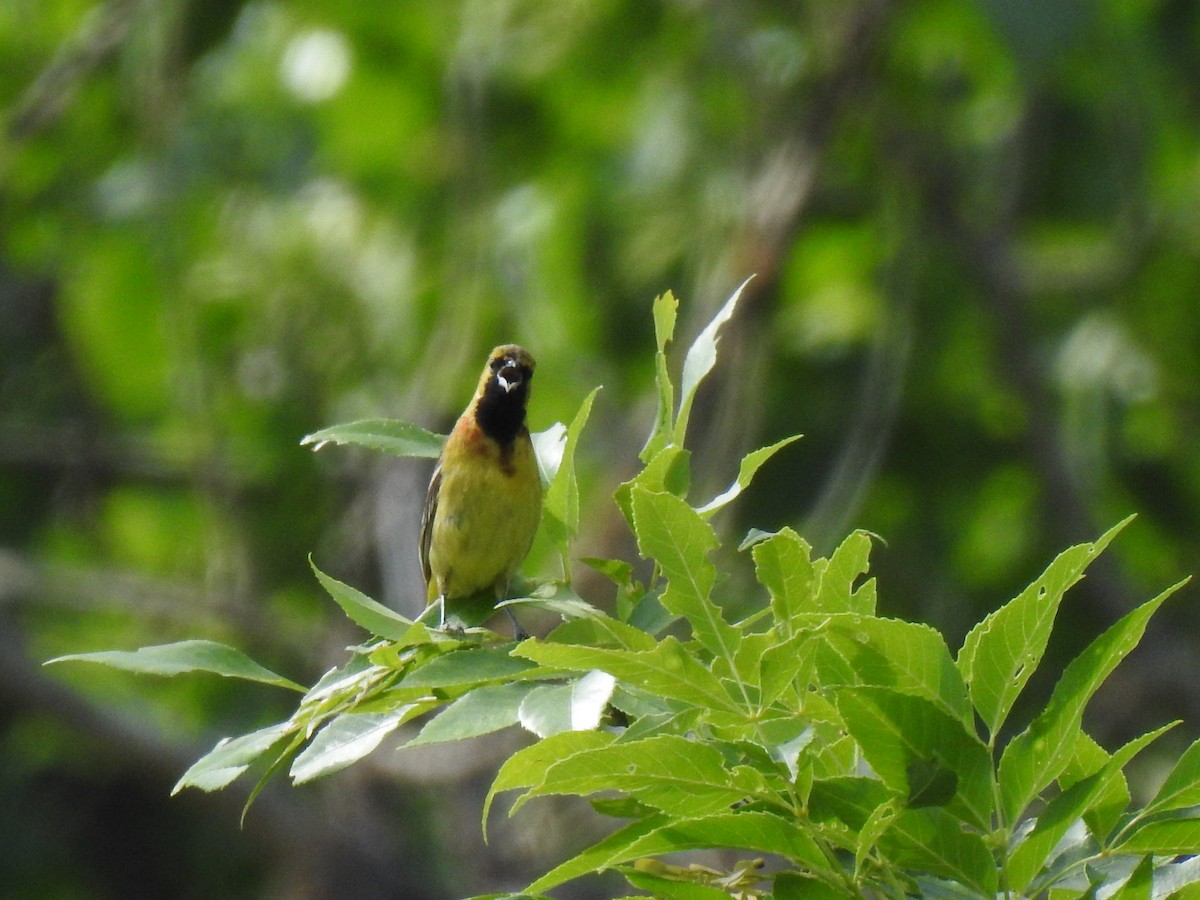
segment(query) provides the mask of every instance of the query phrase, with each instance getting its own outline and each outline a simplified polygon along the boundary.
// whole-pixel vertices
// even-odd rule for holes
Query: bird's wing
[[[419,543],[419,553],[421,566],[424,578],[427,584],[431,580],[430,545],[432,540],[434,519],[437,511],[442,480],[442,466],[440,460],[432,474],[422,514]]]

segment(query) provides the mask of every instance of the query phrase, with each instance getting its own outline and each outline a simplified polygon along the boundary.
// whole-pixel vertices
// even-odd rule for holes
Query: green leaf
[[[526,893],[539,889],[538,884],[558,885],[582,876],[603,871],[611,865],[617,865],[621,861],[635,858],[628,855],[628,847],[650,834],[678,820],[661,814],[650,814],[615,831],[595,844],[572,857],[545,874],[527,888]]]
[[[658,696],[700,706],[737,712],[741,711],[722,684],[672,636],[658,643],[652,650],[635,651],[530,640],[519,645],[513,653],[552,668],[582,671],[601,668],[621,681]]]
[[[777,872],[773,878],[772,900],[841,900],[848,897],[853,898],[862,897],[860,893],[849,888],[840,889],[830,884],[818,881],[811,875],[805,872],[788,871]]]
[[[1200,805],[1200,740],[1196,740],[1179,758],[1152,800],[1141,812],[1146,815]]]
[[[639,456],[643,463],[648,463],[671,442],[674,411],[674,390],[670,378],[665,351],[666,346],[673,338],[678,306],[678,300],[668,291],[655,299],[652,308],[657,348],[655,357],[657,408],[654,426]]]
[[[791,623],[794,616],[812,609],[814,577],[810,545],[793,530],[785,527],[775,534],[755,542],[751,550],[759,583],[769,591],[775,621],[784,634],[791,634]]]
[[[222,739],[211,751],[191,765],[172,789],[172,796],[187,787],[197,788],[204,791],[213,791],[226,787],[240,776],[257,760],[290,735],[297,727],[294,723],[285,722],[269,726],[239,737]]]
[[[871,546],[871,537],[867,532],[859,530],[850,534],[834,552],[827,561],[821,560],[814,564],[814,571],[817,581],[814,604],[810,611],[837,613],[846,612],[873,615],[875,611],[875,591],[873,579],[866,581],[855,590],[855,585],[859,578],[868,571]]]
[[[1111,853],[1146,853],[1158,855],[1195,854],[1200,846],[1200,818],[1185,818],[1154,821],[1142,824],[1125,840],[1111,849]]]
[[[657,900],[729,900],[731,894],[723,888],[712,886],[700,879],[713,877],[709,875],[702,875],[694,870],[662,863],[655,859],[639,858],[634,867],[622,867],[622,873],[631,886],[647,892]]]
[[[315,452],[330,443],[341,445],[352,444],[386,452],[401,457],[438,458],[446,436],[434,434],[411,423],[388,419],[368,419],[329,427],[305,436],[300,440],[301,445],[312,445]]]
[[[999,778],[1002,809],[1008,822],[1015,822],[1030,801],[1064,770],[1073,755],[1084,709],[1090,698],[1119,663],[1138,643],[1150,617],[1165,600],[1187,581],[1181,581],[1125,616],[1100,636],[1067,666],[1044,711],[1006,747],[999,766]]]
[[[959,821],[941,808],[907,809],[898,814],[881,839],[881,849],[887,858],[898,865],[951,879],[979,890],[987,897],[995,896],[997,876],[991,853],[981,835],[963,830]]]
[[[697,389],[702,381],[715,366],[717,355],[718,331],[731,317],[743,290],[753,275],[749,277],[733,293],[709,324],[705,327],[689,349],[684,361],[680,389],[680,407],[674,424],[673,443],[677,446],[684,446],[690,413]]]
[[[597,728],[612,696],[616,680],[609,674],[599,670],[594,670],[564,685],[540,686],[530,691],[521,704],[518,712],[520,724],[528,730],[542,738],[565,731],[585,731]]]
[[[588,394],[566,432],[560,462],[546,491],[544,502],[545,519],[551,538],[562,553],[566,553],[570,542],[578,534],[580,513],[579,508],[579,495],[574,458],[579,437],[589,417],[594,400],[601,388],[597,387]]]
[[[759,670],[755,679],[759,686],[759,706],[765,708],[775,702],[789,687],[794,687],[801,697],[813,678],[813,673],[816,661],[816,649],[815,636],[824,628],[800,631],[783,641],[777,641],[759,656]]]
[[[1061,553],[1040,576],[1016,598],[986,617],[967,635],[957,661],[975,707],[991,734],[995,734],[1004,722],[1016,699],[1041,661],[1059,607],[1067,590],[1079,580],[1087,567],[1131,519],[1127,518],[1102,536],[1094,543],[1078,545]]]
[[[898,799],[892,798],[878,806],[869,816],[858,834],[855,852],[855,877],[858,878],[867,860],[884,834],[890,827],[902,807]]]
[[[581,557],[578,561],[608,578],[619,587],[624,588],[632,585],[633,573],[633,566],[628,561],[593,557]]]
[[[606,646],[635,650],[653,650],[658,644],[653,636],[638,628],[607,616],[580,618],[568,621],[554,629],[543,643],[578,645],[599,649]],[[521,645],[525,650],[535,645],[527,642]],[[575,666],[576,669],[592,667]]]
[[[102,651],[61,656],[47,661],[46,665],[68,662],[86,662],[99,664],[129,672],[166,676],[194,672],[204,672],[288,688],[302,693],[305,689],[296,683],[265,668],[238,650],[216,642],[205,640],[187,640],[169,644],[149,646],[132,651]]]
[[[633,478],[621,484],[614,493],[614,498],[630,527],[634,527],[632,504],[632,492],[637,486],[652,491],[664,491],[679,497],[685,497],[690,486],[690,451],[674,446],[666,446],[649,460],[644,469]]]
[[[443,653],[406,676],[401,684],[406,687],[444,688],[454,686],[481,684],[493,681],[512,679],[534,667],[529,661],[512,656],[510,652],[515,645],[510,644],[496,647],[472,647]]]
[[[405,722],[433,708],[436,704],[431,702],[405,704],[389,712],[357,713],[346,713],[337,716],[320,730],[310,744],[293,762],[290,772],[295,784],[302,784],[343,769],[363,758],[377,748],[382,741]]]
[[[514,811],[532,797],[554,794],[589,795],[600,791],[613,790],[629,794],[641,802],[677,817],[689,817],[707,815],[724,810],[750,796],[757,796],[766,792],[762,775],[745,765],[726,770],[721,752],[706,744],[673,735],[660,735],[639,741],[621,742],[577,753],[551,766],[540,783],[528,789],[514,804]]]
[[[1101,837],[1110,834],[1122,814],[1129,804],[1131,797],[1124,774],[1118,771],[1109,778],[1083,814],[1084,821],[1092,834]],[[1065,791],[1084,779],[1101,771],[1113,758],[1084,732],[1080,730],[1071,759],[1058,778],[1060,790]]]
[[[1153,858],[1147,855],[1136,867],[1120,890],[1112,896],[1114,900],[1151,900],[1153,893],[1154,882]]]
[[[542,783],[553,765],[574,755],[611,744],[616,738],[610,733],[599,731],[564,731],[542,740],[513,754],[500,768],[485,798],[482,819],[485,835],[488,813],[496,795],[505,791],[534,786]]]
[[[320,583],[351,620],[373,634],[386,639],[403,642],[409,637],[414,626],[413,622],[354,588],[327,575],[318,568],[310,556],[310,566]]]
[[[767,447],[761,448],[746,455],[741,461],[737,478],[727,489],[704,505],[696,511],[706,518],[711,516],[738,497],[749,485],[757,471],[777,452],[784,447],[800,439],[801,435],[794,435],[783,439]]]
[[[1100,769],[1076,783],[1053,799],[1038,816],[1033,829],[1010,854],[1006,870],[1010,886],[1016,891],[1024,891],[1043,868],[1068,829],[1093,806],[1097,799],[1103,797],[1113,779],[1120,777],[1122,768],[1139,752],[1173,726],[1167,725],[1128,743],[1112,756]],[[1103,842],[1104,835],[1094,835]]]
[[[936,759],[914,761],[905,769],[910,790],[905,804],[907,808],[943,807],[949,804],[957,791],[958,781],[956,773],[942,764]]]
[[[550,485],[561,467],[566,446],[567,429],[564,424],[556,422],[543,431],[530,433],[531,439],[542,485]]]
[[[656,297],[652,304],[652,318],[654,325],[657,351],[661,352],[665,351],[666,345],[673,339],[675,326],[677,318],[678,300],[668,289],[665,293]]]
[[[414,738],[406,743],[405,747],[465,739],[493,732],[518,724],[521,703],[535,687],[534,683],[516,683],[483,686],[461,696],[428,722]]]
[[[709,597],[716,580],[716,568],[707,556],[719,543],[712,528],[683,500],[671,494],[651,492],[642,488],[635,488],[632,497],[634,524],[640,553],[646,558],[655,560],[667,578],[668,585],[659,601],[665,609],[688,620],[698,641],[717,657],[725,660],[732,672],[740,633],[725,620],[720,610]]]
[[[988,829],[993,806],[991,757],[986,747],[955,718],[938,706],[922,698],[899,693],[890,689],[864,686],[839,690],[836,694],[837,708],[867,761],[887,786],[902,796],[911,797],[929,785],[910,783],[912,773],[948,771],[956,777],[956,789],[945,807],[952,813],[981,829]]]
[[[825,652],[837,654],[845,664],[838,671],[828,668],[821,675],[823,685],[864,684],[887,687],[933,701],[973,731],[973,720],[968,702],[966,689],[940,633],[929,626],[900,620],[844,614],[796,616],[793,623],[797,628],[820,629]]]
[[[667,818],[651,819],[631,825],[550,871],[529,886],[529,891],[544,891],[591,872],[599,872],[638,858],[696,849],[726,848],[774,854],[816,871],[828,871],[829,863],[808,833],[791,820],[768,812],[746,810],[737,812],[724,811],[701,817],[680,820]]]
[[[568,588],[560,588],[552,596],[517,597],[495,604],[496,610],[515,606],[514,613],[524,607],[537,609],[555,614],[566,620],[582,618],[603,619],[610,618],[603,611],[584,600]]]
[[[1155,873],[1155,886],[1161,896],[1177,900],[1196,900],[1200,893],[1200,856],[1191,856],[1186,859],[1164,865],[1160,865]]]
[[[826,823],[835,820],[842,822],[856,835],[862,830],[873,812],[880,806],[899,795],[878,779],[861,776],[840,776],[814,781],[810,792],[809,807],[811,817],[815,822]]]

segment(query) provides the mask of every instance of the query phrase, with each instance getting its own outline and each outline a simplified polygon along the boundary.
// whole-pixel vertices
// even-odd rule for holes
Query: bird
[[[421,519],[419,557],[426,584],[426,607],[440,602],[439,629],[446,628],[447,606],[490,591],[492,603],[505,597],[512,577],[529,552],[539,524],[542,505],[542,483],[525,416],[536,362],[526,348],[506,343],[491,350],[473,396],[445,442],[430,481]],[[509,611],[518,639],[526,634]]]

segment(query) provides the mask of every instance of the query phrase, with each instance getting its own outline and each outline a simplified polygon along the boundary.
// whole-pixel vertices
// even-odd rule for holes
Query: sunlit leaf
[[[415,623],[357,590],[323,573],[309,557],[310,565],[318,580],[351,620],[377,636],[401,642],[411,635]]]
[[[347,713],[337,716],[318,732],[305,750],[297,756],[290,770],[294,783],[301,784],[346,768],[375,750],[384,739],[407,721],[431,708],[433,703],[410,703],[388,712],[372,713]]]
[[[368,419],[332,426],[312,433],[301,439],[301,445],[311,445],[315,452],[330,443],[341,445],[351,444],[382,451],[401,457],[438,458],[446,437],[430,432],[411,423],[388,419]]]
[[[674,426],[673,443],[683,447],[693,402],[697,389],[702,381],[716,365],[719,330],[732,316],[738,301],[744,289],[753,276],[749,276],[734,292],[706,327],[702,330],[689,349],[684,361],[680,387],[680,405]]]
[[[1084,708],[1088,701],[1112,671],[1138,643],[1150,617],[1165,600],[1186,582],[1180,582],[1125,616],[1106,631],[1067,666],[1044,711],[1006,746],[999,768],[1000,793],[1004,812],[1009,821],[1015,821],[1033,797],[1060,774],[1072,757]]]
[[[551,530],[551,536],[562,553],[567,551],[568,542],[579,533],[579,492],[575,471],[575,451],[579,437],[589,417],[593,402],[600,389],[598,386],[586,397],[571,424],[566,430],[560,461],[546,491],[544,503],[544,512],[547,518],[547,525]]]
[[[428,722],[417,735],[404,746],[409,747],[425,744],[466,739],[489,733],[518,724],[520,706],[536,684],[516,682],[480,687],[461,696]]]
[[[529,886],[530,891],[547,890],[588,873],[601,871],[638,858],[680,851],[710,848],[731,848],[759,853],[773,854],[797,864],[821,871],[828,870],[829,863],[810,836],[794,822],[773,813],[746,811],[737,813],[723,812],[698,818],[682,819],[649,819],[626,828],[547,873]]]
[[[703,506],[697,508],[697,512],[706,517],[711,516],[734,500],[748,487],[757,471],[776,453],[784,447],[800,439],[801,435],[794,435],[783,439],[767,447],[761,448],[748,454],[742,459],[736,479],[727,489]]]
[[[685,502],[672,494],[651,492],[642,488],[635,488],[632,495],[634,523],[639,549],[643,556],[656,561],[668,579],[668,586],[659,600],[665,609],[688,619],[699,642],[715,655],[724,659],[732,666],[740,634],[725,618],[710,596],[716,577],[716,569],[707,554],[718,545],[713,529]]]
[[[288,721],[261,729],[239,737],[223,739],[208,753],[195,762],[182,776],[172,790],[172,795],[190,786],[205,791],[214,791],[228,786],[270,749],[295,731],[296,726]]]
[[[647,463],[671,442],[674,412],[674,389],[669,374],[665,349],[667,345],[673,338],[678,306],[678,301],[670,290],[654,299],[652,313],[656,335],[655,376],[657,407],[654,425],[645,445],[639,455],[642,462]]]
[[[1086,568],[1131,519],[1125,519],[1093,543],[1079,545],[1061,553],[1041,576],[1012,601],[989,615],[971,630],[964,642],[957,664],[968,686],[973,704],[991,733],[995,733],[1004,722],[1014,702],[1040,663],[1059,607],[1067,590],[1081,578]]]
[[[265,668],[240,651],[216,642],[205,640],[186,640],[169,644],[149,646],[132,651],[102,651],[61,656],[48,661],[46,665],[64,662],[87,662],[136,673],[170,676],[186,673],[203,672],[234,678],[253,681],[303,692],[305,688]]]

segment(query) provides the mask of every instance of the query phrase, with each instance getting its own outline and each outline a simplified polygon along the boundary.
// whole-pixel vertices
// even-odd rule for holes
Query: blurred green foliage
[[[1200,8],[1177,0],[1029,3],[871,0],[720,3],[616,0],[411,2],[399,5],[171,0],[13,0],[0,6],[0,236],[0,753],[11,761],[0,789],[23,838],[0,842],[0,882],[51,896],[254,896],[287,889],[289,868],[361,896],[451,896],[479,886],[444,860],[477,853],[482,885],[562,855],[517,832],[485,853],[454,822],[474,782],[405,765],[303,796],[268,798],[239,834],[229,807],[162,800],[185,764],[222,734],[270,721],[277,710],[236,706],[220,684],[162,685],[189,721],[164,721],[141,702],[146,686],[40,670],[35,662],[55,654],[200,636],[231,642],[297,679],[315,678],[353,637],[321,602],[304,557],[410,612],[420,593],[413,543],[425,471],[349,454],[313,456],[297,439],[330,423],[387,414],[444,430],[469,395],[480,355],[498,341],[521,340],[539,359],[532,425],[566,421],[592,386],[603,383],[580,461],[585,508],[620,514],[599,492],[628,474],[654,414],[650,299],[670,287],[680,296],[684,345],[744,276],[757,271],[693,415],[697,493],[712,496],[746,450],[803,430],[718,525],[732,533],[792,524],[825,553],[853,526],[886,539],[875,558],[883,611],[935,623],[953,639],[1024,584],[1057,550],[1138,512],[1113,557],[1083,584],[1074,615],[1107,625],[1154,588],[1195,569],[1200,536],[1200,326],[1195,297],[1200,274]],[[1195,720],[1194,622],[1185,597],[1100,701],[1096,736],[1122,737],[1174,716]],[[103,834],[171,863],[138,871],[94,841]],[[585,521],[585,553],[613,556],[614,526]],[[227,848],[228,871],[211,863],[212,844]]]

